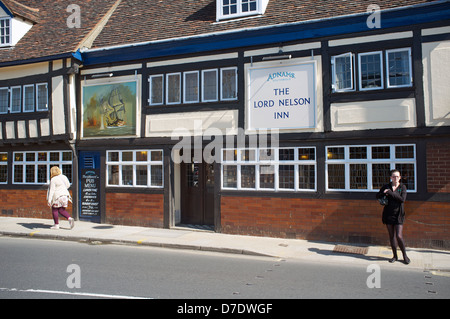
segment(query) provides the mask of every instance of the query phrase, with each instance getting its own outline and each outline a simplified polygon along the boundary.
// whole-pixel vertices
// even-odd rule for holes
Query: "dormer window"
[[[244,17],[252,15],[259,15],[264,13],[267,6],[269,0],[217,0],[217,20],[219,20]]]
[[[12,44],[11,43],[11,20],[8,16],[8,18],[0,18],[0,46],[4,46]]]

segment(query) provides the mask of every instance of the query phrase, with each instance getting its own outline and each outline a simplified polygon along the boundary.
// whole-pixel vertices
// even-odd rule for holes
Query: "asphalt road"
[[[135,297],[157,299],[205,299],[218,298],[228,300],[244,298],[249,299],[349,298],[450,298],[450,277],[438,276],[416,269],[391,267],[387,264],[378,269],[367,268],[371,262],[366,265],[338,264],[321,264],[299,260],[283,260],[271,258],[145,247],[113,245],[91,245],[83,243],[21,238],[0,237],[0,299],[25,298],[29,299],[90,298],[131,298]]]

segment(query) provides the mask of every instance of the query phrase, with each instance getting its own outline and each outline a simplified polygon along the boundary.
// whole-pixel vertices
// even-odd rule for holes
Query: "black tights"
[[[405,246],[402,233],[403,231],[403,225],[388,225],[390,224],[386,225],[389,233],[389,237],[391,246],[394,256],[395,259],[397,259],[397,243],[401,250],[404,258],[406,259],[407,258]]]

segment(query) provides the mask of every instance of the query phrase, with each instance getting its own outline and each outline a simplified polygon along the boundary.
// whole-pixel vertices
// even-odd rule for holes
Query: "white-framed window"
[[[107,157],[106,161],[107,169],[107,186],[112,187],[129,187],[152,188],[163,188],[163,150],[124,150],[122,151],[107,151]]]
[[[180,104],[181,102],[181,73],[171,73],[166,75],[166,80],[167,84],[166,87],[166,103],[169,104]]]
[[[377,52],[361,53],[358,55],[359,61],[359,86],[360,90],[372,90],[381,89],[384,87],[383,74],[383,65],[382,52],[378,50]]]
[[[39,151],[37,152],[14,152],[13,157],[13,184],[29,184],[40,185],[49,183],[50,179],[50,168],[53,166],[59,166],[63,174],[67,176],[70,182],[72,181],[72,151]]]
[[[198,103],[199,101],[199,71],[188,71],[190,72],[185,72],[183,73],[184,77],[184,88],[183,93],[184,91],[184,100],[183,98],[184,103]]]
[[[401,172],[402,177],[402,181],[407,187],[408,191],[416,192],[416,148],[414,144],[398,145],[374,145],[330,146],[326,147],[327,158],[326,159],[326,191],[377,191],[384,185],[389,183],[390,170],[397,169]]]
[[[22,109],[22,88],[21,86],[17,86],[15,87],[11,87],[11,108],[10,112],[13,113],[20,113]]]
[[[37,111],[47,111],[48,109],[48,84],[46,83],[41,83],[36,85],[36,107]]]
[[[386,50],[386,63],[387,85],[388,88],[399,87],[408,87],[412,86],[412,67],[411,48],[401,48],[403,49]]]
[[[354,83],[354,54],[350,53],[347,53],[332,57],[332,81],[333,91],[336,92],[354,91],[355,88]]]
[[[8,153],[3,152],[1,153],[0,154],[0,184],[7,184],[8,180]]]
[[[151,75],[149,78],[149,89],[150,95],[149,104],[152,105],[163,105],[164,101],[163,102],[164,90],[164,76],[163,74],[159,74],[157,75]]]
[[[218,101],[218,69],[212,69],[208,70],[202,70],[202,102],[213,102]]]
[[[9,107],[9,88],[0,88],[0,114],[4,114],[8,113]]]
[[[265,8],[267,7],[269,0],[217,0],[217,20],[243,17],[260,14],[264,14]]]
[[[11,44],[11,18],[7,17],[8,18],[0,18],[0,46],[6,46]]]
[[[35,109],[35,86],[33,85],[26,85],[22,88],[24,88],[23,93],[23,112],[33,112]]]
[[[235,101],[238,97],[238,76],[237,67],[227,67],[219,69],[209,69],[198,71],[187,71],[183,72],[183,79],[181,76],[181,72],[165,74],[158,74],[149,76],[149,97],[148,102],[150,106],[163,105],[202,103],[222,101]],[[164,98],[164,89],[165,91],[165,101]]]
[[[238,96],[238,94],[237,67],[231,67],[227,68],[221,68],[221,101],[236,100]]]
[[[227,190],[247,190],[270,191],[316,191],[317,188],[316,183],[317,176],[316,167],[316,151],[315,147],[295,147],[291,148],[245,148],[223,149],[221,154],[222,166],[222,189]]]

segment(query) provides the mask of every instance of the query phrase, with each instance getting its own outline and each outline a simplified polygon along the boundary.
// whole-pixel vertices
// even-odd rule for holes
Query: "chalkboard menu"
[[[100,169],[81,169],[81,178],[80,182],[81,194],[80,217],[85,217],[97,219],[101,217],[100,206]]]

